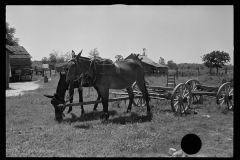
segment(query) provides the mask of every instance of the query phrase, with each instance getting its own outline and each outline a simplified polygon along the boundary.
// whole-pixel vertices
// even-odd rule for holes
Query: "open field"
[[[74,107],[72,112],[64,117],[63,123],[59,124],[54,120],[54,109],[49,99],[43,96],[45,94],[53,94],[55,93],[59,75],[52,77],[50,83],[43,83],[43,76],[38,76],[40,87],[33,91],[27,91],[23,96],[10,97],[6,97],[6,157],[13,157],[91,157],[168,157],[168,152],[169,148],[180,149],[180,143],[183,136],[189,133],[193,133],[197,135],[201,138],[203,146],[197,155],[209,157],[233,157],[233,112],[217,105],[215,99],[209,98],[205,98],[204,105],[192,105],[195,109],[196,115],[192,110],[191,114],[181,117],[174,116],[170,104],[169,100],[158,101],[153,99],[150,102],[152,113],[149,117],[146,114],[146,107],[138,107],[132,106],[132,113],[125,113],[127,106],[123,100],[118,107],[113,101],[109,105],[109,109],[110,117],[108,123],[102,124],[99,118],[102,112],[102,104],[99,104],[97,113],[92,111],[94,105],[89,105],[85,106],[85,115],[81,116],[81,111],[80,106]],[[217,77],[200,76],[202,77],[179,77],[176,83],[185,82],[189,79],[196,79],[203,84],[211,86],[220,86],[222,82],[222,78]],[[166,86],[167,77],[146,77],[146,79],[152,85],[157,85]],[[84,101],[96,100],[96,91],[92,88],[84,88]],[[75,94],[73,102],[78,102],[78,94]]]

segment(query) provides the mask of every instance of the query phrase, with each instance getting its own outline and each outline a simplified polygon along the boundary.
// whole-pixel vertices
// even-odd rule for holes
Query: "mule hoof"
[[[103,113],[100,117],[100,119],[108,120],[109,116],[109,114]]]
[[[131,112],[130,108],[129,110],[128,108],[126,112],[127,113]]]
[[[106,114],[105,116],[105,120],[108,120],[109,116],[109,114]]]

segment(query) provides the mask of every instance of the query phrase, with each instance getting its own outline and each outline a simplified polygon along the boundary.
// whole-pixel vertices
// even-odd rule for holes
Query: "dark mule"
[[[66,74],[64,74],[60,72],[60,78],[57,87],[56,92],[53,96],[51,95],[44,95],[45,97],[52,98],[51,100],[51,104],[54,106],[55,110],[55,119],[60,122],[62,121],[62,117],[64,109],[60,107],[57,106],[60,104],[64,104],[65,102],[64,98],[65,96],[66,90],[70,89],[69,90],[69,96],[73,94],[74,92],[74,88],[78,88],[79,98],[79,102],[83,102],[83,96],[82,89],[79,89],[79,85],[81,84],[81,81],[74,81],[73,85],[70,85],[70,88],[68,83],[66,83]],[[98,100],[102,97],[100,95],[97,87],[94,87],[98,94],[98,96],[97,100]],[[90,84],[86,83],[81,86],[85,87],[89,87],[89,85]],[[82,104],[81,106],[81,110],[82,110],[81,114],[84,114],[84,109]],[[98,105],[99,104],[95,104],[93,110],[97,110],[96,109]],[[67,113],[69,113],[72,111],[72,107],[69,107],[69,109]],[[71,104],[73,100],[73,95],[69,100]]]
[[[110,60],[107,59],[103,60],[93,59],[91,60],[87,58],[81,57],[82,50],[77,56],[70,61],[69,68],[67,75],[66,82],[72,84],[77,75],[81,75],[82,73],[91,77],[91,83],[98,87],[100,94],[102,98],[103,110],[106,121],[109,116],[108,111],[108,107],[109,89],[125,89],[126,87],[129,97],[129,103],[127,111],[130,111],[134,97],[133,93],[132,84],[136,81],[137,85],[141,91],[146,102],[148,113],[150,110],[149,103],[148,92],[146,88],[144,77],[144,73],[143,68],[139,59],[134,58],[118,61],[114,63]],[[75,54],[73,50],[73,54]]]

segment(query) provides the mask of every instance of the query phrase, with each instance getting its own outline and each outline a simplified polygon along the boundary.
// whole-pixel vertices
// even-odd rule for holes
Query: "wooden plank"
[[[111,94],[122,95],[128,95],[128,93],[120,92],[110,92]]]
[[[100,103],[102,103],[102,100],[98,100],[96,101],[90,101],[86,102],[72,103],[66,104],[65,107],[73,106],[86,105]],[[118,101],[122,100],[126,100],[129,99],[128,95],[127,97],[122,97],[110,99],[109,98],[108,102]],[[143,96],[141,95],[136,95],[138,96],[134,96],[134,98],[140,98]]]
[[[169,87],[157,86],[149,86],[150,89],[157,89],[169,91],[173,91],[175,89],[173,87]]]
[[[192,95],[202,95],[215,96],[217,95],[217,92],[210,92],[202,91],[192,90]]]
[[[150,99],[155,99],[162,100],[166,100],[166,98],[155,97],[149,96]]]

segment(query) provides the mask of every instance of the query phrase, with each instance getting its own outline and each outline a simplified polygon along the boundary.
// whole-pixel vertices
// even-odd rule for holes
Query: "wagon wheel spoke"
[[[183,88],[181,86],[179,89],[180,96],[182,97],[183,95]]]
[[[185,95],[184,93],[184,97],[186,97],[190,94],[189,93],[188,91]]]
[[[182,110],[182,114],[184,114],[186,112],[187,108],[187,104],[185,103],[183,103],[182,108],[183,106]]]
[[[178,103],[174,106],[175,108],[175,113],[178,113],[179,111],[180,105]]]
[[[196,82],[194,80],[192,84],[192,89],[195,90],[196,90],[197,86],[196,88]]]
[[[220,104],[221,105],[223,105],[224,101],[225,103],[224,97]]]
[[[175,107],[178,103],[178,99],[174,104]]]
[[[228,105],[228,109],[231,109],[233,106],[233,104],[231,100],[229,101],[230,105]]]
[[[187,91],[185,87],[183,91],[183,95],[185,98],[185,94]]]

